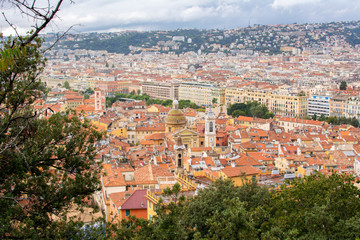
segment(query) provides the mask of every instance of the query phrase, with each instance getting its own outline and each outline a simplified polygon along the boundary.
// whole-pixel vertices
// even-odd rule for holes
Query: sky
[[[266,25],[300,23],[318,23],[338,21],[355,21],[360,20],[360,0],[72,0],[64,0],[57,18],[45,31],[50,32],[61,32],[72,26],[72,32],[115,32],[125,30],[172,30],[181,28],[186,29],[192,28],[201,29],[228,29],[245,27],[249,25],[258,24]],[[0,0],[0,10],[6,17],[8,21],[15,25],[18,32],[25,33],[34,23],[31,19],[21,14],[5,0]],[[5,35],[11,34],[12,30],[1,14],[0,23],[0,31]],[[37,4],[46,4],[46,0],[36,0]],[[54,5],[57,1],[50,0]]]

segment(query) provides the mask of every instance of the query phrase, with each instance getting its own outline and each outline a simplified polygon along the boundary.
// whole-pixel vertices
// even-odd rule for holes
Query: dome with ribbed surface
[[[186,123],[186,118],[184,114],[183,114],[181,110],[177,109],[173,109],[171,110],[170,110],[166,118],[165,119],[165,123],[168,125],[185,125]]]

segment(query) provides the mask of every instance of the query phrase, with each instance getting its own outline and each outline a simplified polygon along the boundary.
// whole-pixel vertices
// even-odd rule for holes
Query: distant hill
[[[360,43],[360,21],[354,21],[350,22],[337,22],[318,24],[298,24],[276,25],[257,25],[245,28],[226,30],[213,30],[181,29],[169,31],[151,31],[145,32],[129,31],[114,33],[92,33],[80,34],[68,36],[59,43],[58,48],[65,49],[105,50],[111,53],[120,53],[124,54],[146,52],[156,52],[165,53],[172,52],[176,54],[188,52],[196,52],[209,53],[222,52],[235,54],[240,53],[251,54],[255,51],[271,54],[279,53],[283,51],[291,52],[297,49],[302,50],[306,48],[326,48],[334,46],[342,46],[347,45],[352,48]]]

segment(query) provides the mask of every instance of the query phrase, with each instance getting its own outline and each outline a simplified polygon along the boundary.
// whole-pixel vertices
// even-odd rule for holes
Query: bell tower
[[[174,170],[178,173],[182,173],[184,168],[184,157],[186,149],[182,142],[182,140],[180,136],[179,136],[176,141],[176,143],[174,146],[175,162],[176,170]]]
[[[104,95],[103,97],[102,92],[100,88],[95,88],[95,112],[100,113],[104,111],[105,109],[103,103]]]
[[[206,117],[205,118],[205,147],[215,147],[216,145],[216,125],[215,127],[216,121],[216,117],[214,113],[210,108],[207,113]]]

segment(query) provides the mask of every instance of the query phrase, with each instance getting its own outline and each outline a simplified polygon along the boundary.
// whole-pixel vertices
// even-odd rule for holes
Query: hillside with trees
[[[227,30],[217,29],[204,30],[194,29],[182,29],[163,31],[150,31],[144,32],[132,31],[128,31],[113,33],[90,33],[73,35],[71,39],[65,40],[59,43],[58,47],[64,49],[71,49],[102,50],[112,53],[119,53],[126,54],[153,51],[164,53],[172,52],[176,54],[180,54],[188,52],[193,52],[212,53],[223,52],[227,54],[236,54],[241,52],[247,54],[251,54],[254,52],[261,52],[271,55],[285,52],[290,53],[286,50],[282,50],[281,46],[287,46],[296,48],[301,50],[307,48],[331,45],[332,43],[328,40],[335,37],[344,41],[353,47],[360,43],[360,21],[353,21],[351,22],[336,22],[316,24],[302,24],[266,25],[256,25],[243,28]]]

